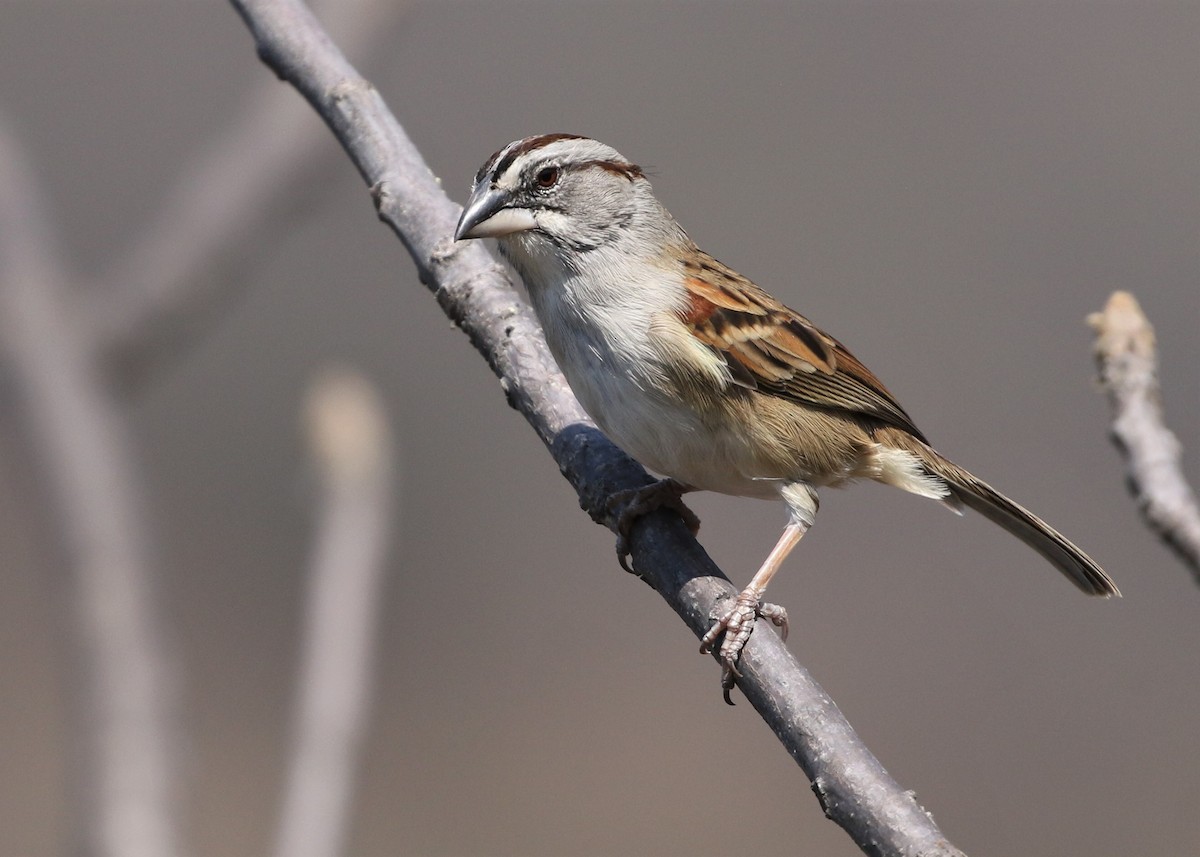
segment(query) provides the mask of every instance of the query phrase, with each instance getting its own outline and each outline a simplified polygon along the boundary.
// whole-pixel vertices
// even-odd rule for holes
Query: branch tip
[[[1175,435],[1166,427],[1163,417],[1154,330],[1133,295],[1119,290],[1110,297],[1103,310],[1088,316],[1087,321],[1097,336],[1094,346],[1101,384],[1109,399],[1113,413],[1111,436],[1127,465],[1128,484],[1146,524],[1184,561],[1200,584],[1200,505],[1184,476],[1180,460],[1181,447]]]
[[[1097,335],[1095,350],[1097,359],[1116,358],[1123,354],[1132,354],[1149,359],[1154,359],[1156,340],[1154,329],[1146,317],[1135,297],[1126,291],[1116,291],[1109,299],[1102,311],[1090,314],[1087,318],[1087,323]]]

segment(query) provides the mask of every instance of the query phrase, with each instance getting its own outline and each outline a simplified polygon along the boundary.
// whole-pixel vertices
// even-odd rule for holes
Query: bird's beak
[[[454,234],[455,240],[491,237],[497,237],[535,228],[537,224],[533,214],[529,209],[509,206],[511,198],[507,191],[482,183],[475,188],[462,213]]]

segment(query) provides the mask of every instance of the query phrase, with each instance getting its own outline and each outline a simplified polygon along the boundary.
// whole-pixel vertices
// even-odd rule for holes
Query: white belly
[[[740,496],[778,499],[781,484],[780,474],[762,472],[744,435],[730,429],[725,421],[707,419],[696,411],[649,390],[628,374],[563,365],[564,373],[584,408],[609,438],[648,469],[698,489]]]

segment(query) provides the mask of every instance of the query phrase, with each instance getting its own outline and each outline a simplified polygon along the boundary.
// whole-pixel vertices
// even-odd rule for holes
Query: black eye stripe
[[[564,164],[550,163],[541,163],[535,168],[531,166],[528,172],[523,176],[522,183],[528,185],[535,184],[543,188],[549,188],[558,182],[564,173],[594,168],[624,177],[631,182],[639,178],[644,178],[644,173],[638,165],[616,161],[597,159]],[[557,174],[552,181],[544,182],[541,176],[549,170],[555,170]],[[498,180],[503,170],[497,167],[493,176],[494,181]]]

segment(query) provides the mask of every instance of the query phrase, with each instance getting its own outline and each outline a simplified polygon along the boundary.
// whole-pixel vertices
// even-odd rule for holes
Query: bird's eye
[[[536,174],[535,179],[538,185],[543,188],[549,188],[555,185],[559,180],[561,173],[560,167],[554,166],[549,166],[542,169]]]

